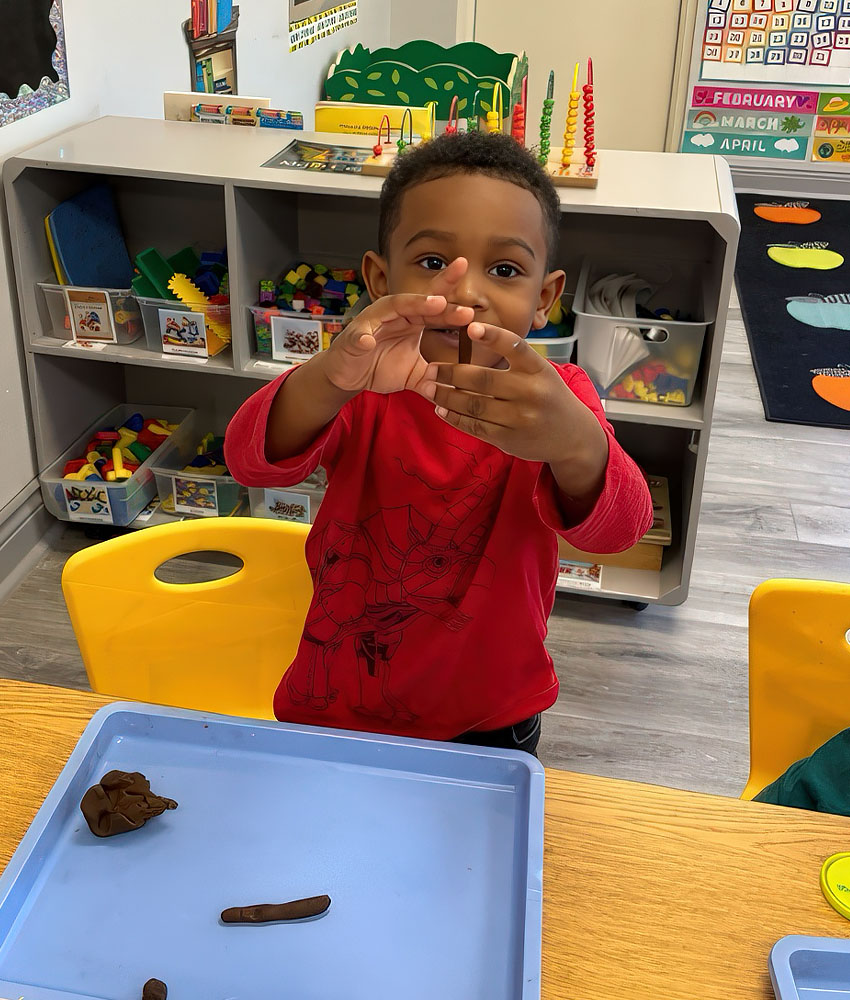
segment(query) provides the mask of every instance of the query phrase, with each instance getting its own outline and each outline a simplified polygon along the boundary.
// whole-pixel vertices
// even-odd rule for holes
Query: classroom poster
[[[850,0],[701,0],[693,46],[690,85],[680,148],[682,152],[817,162],[850,162],[850,134],[846,131],[850,117],[850,82]]]
[[[0,127],[64,101],[70,97],[61,0],[21,3],[16,0],[0,0]]]
[[[357,0],[349,0],[343,3],[334,5],[331,0],[289,0],[290,13],[289,18],[289,38],[290,52],[296,51],[344,28],[349,27],[357,22]]]

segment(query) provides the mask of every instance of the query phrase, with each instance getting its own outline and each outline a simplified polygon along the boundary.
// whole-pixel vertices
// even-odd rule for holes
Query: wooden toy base
[[[550,148],[549,158],[546,169],[555,185],[560,186],[596,187],[599,179],[599,154],[597,153],[594,166],[588,170],[584,158],[584,147],[577,147],[573,150],[569,167],[564,169],[561,162],[562,156],[562,147]]]
[[[393,147],[385,149],[380,157],[371,156],[364,161],[361,166],[361,173],[365,175],[386,176],[395,162],[398,155],[397,147],[393,143]]]

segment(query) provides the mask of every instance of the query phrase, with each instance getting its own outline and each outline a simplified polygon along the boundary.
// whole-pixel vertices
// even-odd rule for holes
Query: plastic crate
[[[72,339],[74,335],[65,297],[64,291],[97,292],[105,292],[111,301],[113,328],[119,345],[129,344],[141,337],[143,330],[141,318],[136,300],[131,290],[84,288],[80,286],[69,286],[40,282],[36,286],[41,290],[46,309],[46,320],[43,324],[44,335],[67,341]]]
[[[167,442],[159,449],[154,457],[153,471],[161,504],[166,513],[171,513],[171,503],[175,516],[228,516],[236,510],[247,495],[247,490],[230,475],[205,475],[202,467],[194,473],[182,472],[197,453],[197,447],[208,428],[200,427],[193,418],[191,433]]]
[[[204,316],[207,330],[207,349],[210,357],[220,354],[230,346],[231,334],[231,308],[230,304],[214,305],[206,303],[183,303],[176,300],[149,298],[138,296],[137,300],[140,308],[147,345],[150,350],[158,353],[173,353],[176,360],[182,355],[178,348],[173,352],[165,352],[163,342],[160,321],[160,312],[165,311],[173,313],[199,313]],[[199,355],[196,349],[184,351],[187,356]]]
[[[312,523],[324,498],[327,482],[324,471],[320,469],[302,483],[288,488],[250,488],[248,492],[251,512],[251,516]]]
[[[697,379],[706,329],[715,316],[706,309],[710,298],[707,291],[708,267],[698,263],[647,258],[641,260],[623,259],[585,260],[580,273],[573,306],[577,344],[577,361],[590,377],[601,397],[676,405],[690,405]],[[690,320],[672,320],[609,316],[590,311],[588,293],[595,282],[608,274],[633,274],[645,280],[655,289],[646,306],[651,311],[664,308],[675,315],[689,315]]]
[[[527,337],[527,343],[543,356],[556,363],[561,364],[569,363],[572,359],[577,338],[575,334],[567,337],[553,338],[545,338]]]
[[[79,457],[95,432],[105,427],[119,427],[136,412],[146,417],[160,418],[179,425],[169,438],[167,443],[180,442],[191,429],[192,409],[146,404],[121,404],[106,413],[94,423],[52,464],[39,477],[44,504],[51,514],[62,520],[89,523],[101,523],[123,526],[129,525],[156,494],[156,484],[152,467],[159,450],[153,452],[129,479],[113,482],[81,481],[62,479],[62,471],[66,462]]]

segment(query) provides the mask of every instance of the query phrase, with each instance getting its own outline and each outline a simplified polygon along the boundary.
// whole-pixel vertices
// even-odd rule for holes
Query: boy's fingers
[[[464,257],[459,257],[454,260],[443,270],[438,272],[432,282],[432,294],[445,296],[449,299],[451,293],[468,269],[468,262]]]
[[[374,332],[384,324],[400,318],[408,320],[423,320],[442,314],[447,308],[447,301],[443,295],[400,294],[385,296],[379,299],[352,322],[363,326],[364,332]]]
[[[467,434],[499,447],[507,431],[504,427],[478,418],[460,414],[439,406],[435,410],[436,415],[446,422]]]
[[[523,338],[507,330],[488,324],[473,322],[468,326],[468,333],[473,342],[478,342],[505,358],[508,362],[512,371],[532,374],[545,370],[549,365]]]
[[[435,382],[445,386],[451,386],[457,389],[503,400],[517,399],[523,392],[524,388],[512,373],[503,369],[495,369],[474,365],[436,363],[430,367],[427,377]]]
[[[504,428],[512,427],[516,420],[516,407],[506,401],[473,393],[461,391],[442,385],[436,385],[433,397],[427,389],[424,394],[433,399],[437,406],[458,415],[472,418],[482,423],[497,425]]]

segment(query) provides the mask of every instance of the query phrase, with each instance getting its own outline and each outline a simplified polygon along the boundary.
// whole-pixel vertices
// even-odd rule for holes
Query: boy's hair
[[[469,132],[443,135],[406,150],[397,159],[383,185],[380,198],[378,252],[386,256],[391,233],[399,221],[402,199],[406,191],[420,183],[457,174],[481,174],[509,182],[532,193],[539,203],[544,218],[548,269],[555,267],[561,215],[559,197],[549,176],[535,158],[512,137],[501,133]]]

